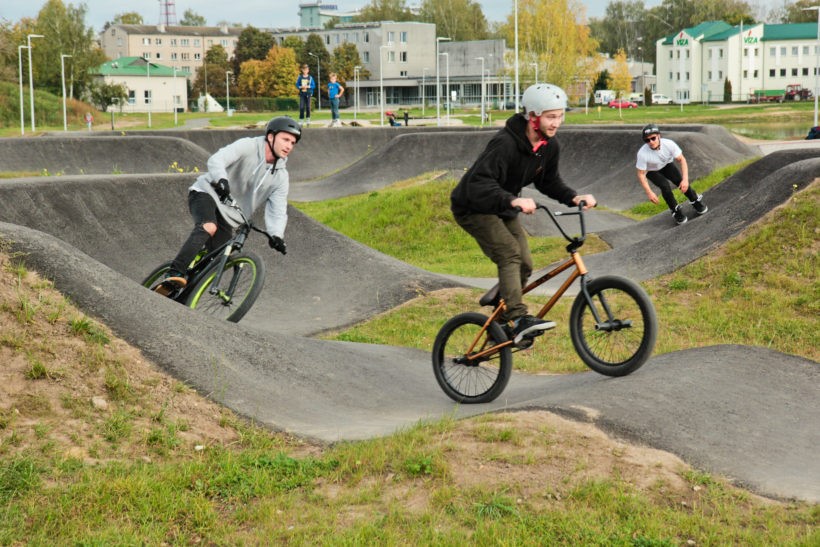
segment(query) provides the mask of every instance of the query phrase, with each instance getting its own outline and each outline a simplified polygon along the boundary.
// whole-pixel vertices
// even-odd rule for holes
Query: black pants
[[[195,226],[172,263],[170,271],[184,274],[199,251],[205,248],[209,251],[217,248],[231,238],[233,234],[233,229],[225,220],[219,212],[216,202],[207,192],[190,191],[188,195],[189,210],[193,218]],[[203,225],[210,222],[217,225],[217,230],[213,237],[204,229]]]
[[[305,118],[310,119],[311,113],[310,111],[311,107],[311,95],[307,93],[300,92],[299,97],[300,121],[304,120]]]
[[[677,201],[674,195],[670,182],[678,188],[682,180],[682,175],[674,163],[669,163],[658,171],[647,171],[646,176],[654,185],[660,189],[663,198],[670,210],[674,211],[677,206]],[[690,186],[684,194],[692,203],[697,200],[697,192]]]

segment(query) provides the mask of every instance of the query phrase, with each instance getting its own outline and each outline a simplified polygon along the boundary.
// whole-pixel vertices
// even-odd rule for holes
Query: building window
[[[181,71],[184,72],[188,73],[192,73],[191,67],[189,66],[183,66],[185,65],[181,66]]]
[[[808,68],[804,67],[802,70],[802,75],[804,76],[808,76]]]
[[[392,45],[395,39],[395,32],[393,31],[388,31],[387,36],[387,41],[388,45]]]
[[[152,100],[152,97],[151,90],[145,90],[144,95],[144,100],[145,104],[151,104]]]
[[[672,59],[673,59],[674,53],[671,49],[669,52],[669,58]]]
[[[748,78],[748,70],[743,70],[743,76],[741,77],[745,78],[743,79]]]
[[[769,55],[773,57],[776,56],[776,47],[772,47],[771,46]]]
[[[170,38],[170,45],[173,46],[177,46],[178,41],[177,40],[176,38],[172,38],[171,40]]]
[[[405,51],[401,51],[400,54],[400,62],[403,63],[407,63],[407,52]]]
[[[798,50],[799,50],[797,46],[793,46],[792,49],[792,56],[797,56],[798,54]]]
[[[136,101],[135,98],[135,91],[133,90],[128,90],[128,104],[133,105],[134,105]]]
[[[688,81],[690,80],[690,73],[687,71],[685,74],[685,80]]]
[[[775,77],[776,75],[776,70],[774,69],[770,69],[769,72],[769,77]]]
[[[359,33],[357,32],[355,32],[353,36],[354,36],[354,40],[353,38],[354,43],[358,43],[359,41]]]
[[[718,76],[719,80],[723,80],[723,72],[722,70],[718,72]]]
[[[712,71],[708,71],[707,76],[708,80],[710,81],[714,81],[712,75],[713,75]]]
[[[228,45],[228,41],[227,39],[223,39],[221,40],[220,41],[220,45],[224,46],[222,47],[227,47]]]
[[[809,53],[809,46],[803,46],[803,53],[804,55],[808,55]]]
[[[329,35],[325,35],[324,40],[326,45],[330,45],[330,35],[328,34]]]
[[[396,61],[395,51],[391,50],[389,51],[388,52],[388,62],[391,63],[395,63]]]
[[[408,74],[407,71],[400,71],[400,77],[407,77]]]
[[[142,38],[142,45],[150,45],[151,43],[151,39],[149,38]]]
[[[794,77],[798,76],[798,69],[796,68],[792,68],[791,71],[791,75]]]
[[[190,53],[189,53],[186,52],[181,54],[181,59],[184,60],[190,60]]]
[[[198,60],[197,61],[201,60],[201,53],[195,53],[194,56],[194,60]]]
[[[408,43],[407,42],[407,31],[401,31],[400,34],[400,42],[404,44]]]
[[[170,57],[172,61],[173,59],[174,61],[178,59],[178,54],[176,52],[172,52]]]
[[[786,56],[787,52],[787,48],[784,46],[783,45],[780,49],[780,52],[781,56]]]
[[[369,63],[370,61],[370,52],[368,51],[364,51],[362,54],[362,59],[364,63]]]
[[[160,38],[155,38],[155,45],[162,45],[162,39]]]
[[[673,74],[670,70],[669,75],[669,79],[670,81],[673,80]]]
[[[687,49],[685,52],[685,56],[687,60],[688,59],[690,58],[690,50]]]
[[[157,52],[155,56],[155,59],[159,60],[162,59],[161,53],[159,52]]]
[[[180,45],[183,47],[188,47],[190,44],[190,40],[186,38],[182,38],[181,40],[180,38]]]
[[[724,51],[721,47],[719,50],[719,57],[721,60],[724,56]]]
[[[200,39],[194,39],[194,46],[196,47],[200,47]]]
[[[150,53],[146,52],[143,52],[142,54],[142,58],[146,60],[149,60],[150,58]]]
[[[780,69],[780,75],[781,77],[785,77],[786,75],[786,69]]]

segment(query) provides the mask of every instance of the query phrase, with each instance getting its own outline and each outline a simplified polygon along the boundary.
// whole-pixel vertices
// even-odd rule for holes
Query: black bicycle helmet
[[[650,136],[656,134],[660,134],[660,130],[657,124],[647,124],[642,130],[642,137],[644,141]]]
[[[297,144],[301,137],[301,127],[299,123],[293,119],[287,116],[282,116],[273,119],[268,122],[265,133],[266,137],[270,132],[275,134],[283,131],[292,134],[296,139]]]

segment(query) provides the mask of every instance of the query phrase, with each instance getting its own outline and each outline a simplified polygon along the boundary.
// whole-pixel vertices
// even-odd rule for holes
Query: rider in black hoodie
[[[505,127],[493,137],[475,163],[462,178],[451,194],[451,209],[458,224],[475,238],[482,250],[498,267],[500,296],[506,301],[507,309],[501,320],[508,322],[516,345],[524,338],[532,338],[555,326],[553,322],[540,319],[527,313],[527,307],[522,301],[522,288],[532,272],[532,261],[526,236],[517,213],[532,214],[535,210],[534,199],[519,197],[522,187],[532,184],[542,193],[568,206],[576,205],[583,200],[588,208],[597,205],[593,195],[580,195],[563,183],[558,170],[559,148],[555,135],[562,122],[567,103],[567,96],[561,88],[550,84],[536,84],[525,91],[522,97],[523,114],[516,114],[507,120]]]

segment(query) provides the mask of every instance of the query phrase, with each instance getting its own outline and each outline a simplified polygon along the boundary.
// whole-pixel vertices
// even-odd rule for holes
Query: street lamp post
[[[534,69],[535,75],[534,73],[535,83],[537,86],[538,82],[538,64],[536,63],[530,63],[530,66],[534,67]]]
[[[24,108],[23,85],[22,62],[22,49],[26,49],[29,47],[24,45],[18,45],[18,59],[19,79],[20,101],[19,105],[20,109],[21,136],[25,134],[24,123]]]
[[[355,84],[354,107],[354,120],[356,120],[359,108],[359,88],[360,74],[361,66],[357,65],[358,66],[354,66],[354,80]]]
[[[27,38],[29,81],[30,97],[30,105],[31,127],[33,133],[35,130],[34,105],[34,97],[33,78],[31,48],[31,39],[44,37],[43,35],[33,34],[28,34]]]
[[[514,66],[515,78],[515,107],[517,113],[520,110],[519,99],[520,94],[519,81],[519,57],[518,22],[518,1],[515,0],[514,5],[514,46],[515,62]]]
[[[384,116],[385,104],[384,97],[383,74],[383,55],[382,50],[391,46],[387,45],[380,45],[379,48],[379,58],[380,92],[380,125],[383,126],[384,124]]]
[[[61,54],[61,72],[62,94],[63,117],[64,123],[64,131],[67,131],[67,122],[66,99],[65,72],[64,59],[73,56],[66,54]]]
[[[171,68],[173,69],[172,85],[172,105],[174,113],[174,125],[177,126],[178,124],[178,109],[176,99],[177,98],[176,91],[176,76],[177,68],[175,65]]]
[[[814,6],[807,8],[803,8],[803,11],[810,11],[812,10],[817,11],[818,20],[817,21],[817,32],[816,57],[815,75],[814,98],[814,120],[813,127],[818,126],[818,95],[820,92],[820,87],[818,84],[818,78],[820,75],[820,6]]]
[[[231,116],[230,106],[229,83],[229,75],[234,74],[229,69],[226,73],[226,112],[227,116]]]
[[[450,96],[449,73],[449,56],[448,52],[444,52],[439,54],[445,57],[446,61],[446,68],[445,91],[446,89],[445,99],[447,100],[446,115],[446,125],[449,126],[450,124]]]
[[[422,84],[422,91],[421,95],[422,103],[422,117],[426,116],[425,115],[426,90],[426,72],[430,69],[427,67],[423,67]]]
[[[145,99],[148,106],[148,127],[151,128],[152,126],[152,121],[151,116],[152,112],[152,94],[150,86],[150,59],[146,59],[147,80],[146,81],[146,97]],[[207,93],[206,95],[206,106],[207,104]]]
[[[448,37],[436,37],[436,104],[437,122],[437,126],[441,126],[440,111],[440,80],[439,45],[441,41],[448,41],[451,39]]]
[[[319,56],[313,53],[309,52],[308,51],[308,55],[315,57],[317,61],[317,111],[321,111],[321,71],[320,60]]]
[[[481,106],[480,110],[481,120],[481,125],[483,128],[485,117],[485,96],[484,73],[484,64],[485,60],[484,57],[477,57],[476,60],[481,60],[481,89],[480,94]]]

